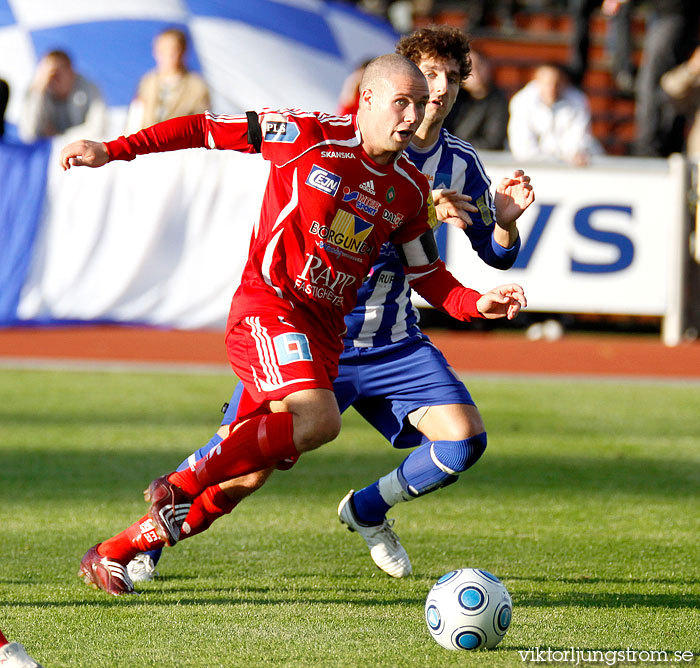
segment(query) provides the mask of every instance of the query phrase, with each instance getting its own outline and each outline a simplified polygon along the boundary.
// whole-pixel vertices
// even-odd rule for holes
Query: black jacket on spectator
[[[508,117],[508,100],[504,92],[498,88],[491,88],[485,98],[475,99],[465,89],[460,89],[456,102],[451,112],[445,121],[444,126],[447,130],[458,137],[471,143],[475,148],[485,150],[504,150],[507,133]]]

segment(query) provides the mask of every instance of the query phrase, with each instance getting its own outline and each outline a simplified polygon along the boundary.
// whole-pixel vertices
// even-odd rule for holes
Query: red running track
[[[674,348],[665,347],[658,338],[649,336],[591,335],[568,334],[556,341],[529,341],[520,333],[480,333],[434,330],[429,332],[433,341],[445,354],[452,365],[459,371],[477,373],[654,377],[700,380],[700,342],[686,343]],[[0,330],[0,363],[3,358],[52,361],[95,360],[111,362],[184,363],[228,366],[222,332],[164,330],[114,326],[85,326],[48,328],[15,328]]]

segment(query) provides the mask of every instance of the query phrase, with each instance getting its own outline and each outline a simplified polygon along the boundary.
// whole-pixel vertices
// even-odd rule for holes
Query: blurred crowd
[[[460,26],[474,41],[472,76],[465,81],[459,99],[445,127],[482,149],[510,149],[516,157],[558,160],[580,165],[587,164],[590,157],[605,151],[593,134],[589,95],[585,83],[591,65],[592,37],[591,32],[592,18],[602,17],[606,24],[606,60],[604,66],[612,82],[607,96],[633,100],[635,137],[625,152],[632,155],[662,157],[681,151],[700,158],[700,43],[699,36],[700,2],[694,0],[461,0],[359,0],[355,4],[367,11],[386,17],[401,33],[423,25],[446,21]],[[494,73],[500,63],[492,48],[490,60],[478,50],[479,44],[487,40],[519,39],[521,17],[535,13],[569,17],[570,21],[564,38],[568,48],[567,58],[559,62],[532,62],[522,58],[531,71],[531,80],[518,91],[507,91],[494,84]],[[643,21],[643,35],[634,35],[633,18]],[[554,44],[558,36],[545,34],[542,40]]]
[[[30,86],[24,97],[18,128],[19,139],[27,143],[68,133],[73,136],[100,137],[106,133],[108,123],[107,106],[97,85],[76,71],[68,51],[54,49],[43,55],[39,61]],[[210,106],[209,89],[201,76],[187,69],[185,62],[188,45],[187,36],[179,29],[169,28],[155,36],[152,45],[154,68],[142,76],[128,111],[126,132],[132,133],[157,122],[180,116],[205,112]],[[0,79],[0,138],[4,133],[4,115],[9,96],[9,86]]]
[[[699,0],[510,0],[356,0],[358,7],[387,18],[401,34],[430,23],[455,22],[473,39],[471,76],[464,81],[455,107],[445,123],[447,129],[482,150],[510,150],[516,158],[558,161],[586,166],[592,157],[605,153],[604,142],[594,136],[586,74],[591,67],[592,19],[602,17],[607,25],[605,68],[612,82],[606,95],[634,101],[635,138],[626,152],[640,156],[665,156],[681,151],[700,158],[700,46],[698,27],[700,8]],[[107,108],[98,87],[74,70],[69,53],[56,49],[42,56],[26,96],[17,134],[25,143],[71,131],[74,135],[101,136],[107,127]],[[132,132],[165,119],[204,111],[211,105],[206,81],[186,68],[187,37],[178,29],[167,29],[153,38],[154,68],[142,76],[129,109],[125,131]],[[518,39],[520,16],[537,12],[570,18],[566,32],[567,58],[561,62],[521,62],[530,75],[519,89],[507,90],[497,84],[500,62],[495,48],[488,55],[479,46],[489,40]],[[361,61],[344,82],[336,112],[353,112],[357,104],[357,90],[365,63]],[[10,92],[6,83],[0,79],[0,138],[5,128],[2,121]],[[643,34],[633,34],[632,21],[635,16],[643,21]]]

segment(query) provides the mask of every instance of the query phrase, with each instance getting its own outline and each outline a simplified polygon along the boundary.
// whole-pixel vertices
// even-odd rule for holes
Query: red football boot
[[[89,549],[82,558],[78,574],[87,585],[100,589],[111,595],[118,596],[125,594],[135,594],[133,583],[127,572],[126,566],[117,561],[101,556],[97,550],[99,543]]]
[[[180,538],[181,528],[189,512],[192,502],[191,498],[185,494],[183,490],[168,481],[165,475],[153,481],[144,493],[144,499],[152,504],[148,514],[154,523],[159,537],[169,546],[176,544]]]

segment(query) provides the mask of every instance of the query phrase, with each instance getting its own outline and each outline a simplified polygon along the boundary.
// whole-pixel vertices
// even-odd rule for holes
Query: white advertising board
[[[669,304],[669,283],[679,225],[678,175],[669,162],[661,160],[605,160],[593,167],[577,168],[560,165],[519,165],[531,176],[537,200],[518,222],[523,246],[514,267],[504,272],[486,266],[471,249],[462,232],[450,227],[447,231],[446,259],[449,269],[466,285],[482,290],[507,282],[518,282],[525,288],[530,310],[543,312],[665,315]],[[513,172],[516,164],[491,161],[486,154],[484,160],[494,187],[500,178]]]

